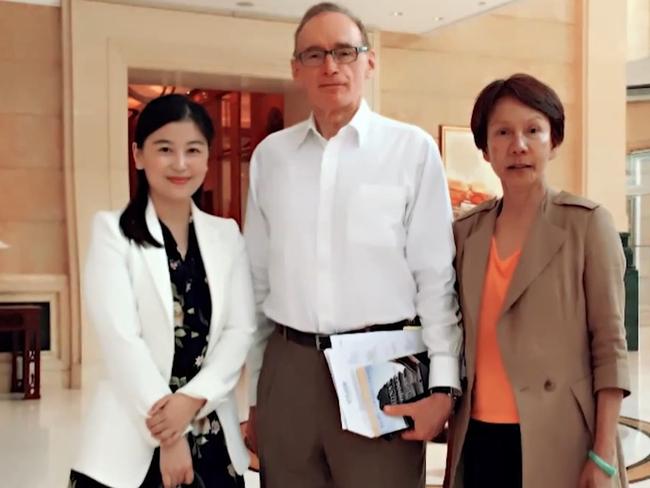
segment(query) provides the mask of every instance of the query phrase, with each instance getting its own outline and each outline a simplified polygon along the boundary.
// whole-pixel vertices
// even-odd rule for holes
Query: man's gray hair
[[[296,53],[298,36],[307,22],[319,15],[325,13],[339,13],[344,15],[351,19],[356,25],[361,33],[363,45],[370,47],[369,37],[365,26],[361,20],[348,9],[333,2],[321,2],[311,7],[306,11],[301,20],[299,25],[296,30],[294,36],[294,56],[299,53]]]

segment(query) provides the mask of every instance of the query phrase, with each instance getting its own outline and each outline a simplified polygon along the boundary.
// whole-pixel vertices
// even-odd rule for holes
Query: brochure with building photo
[[[381,363],[368,365],[364,367],[357,368],[356,372],[361,398],[362,407],[369,421],[374,438],[411,427],[405,418],[386,415],[383,411],[384,406],[411,402],[423,398],[427,390],[428,373],[429,371],[427,354],[422,354],[404,357]]]
[[[428,374],[428,364],[427,349],[423,342],[421,327],[395,331],[331,335],[332,347],[326,350],[325,354],[339,402],[342,429],[372,438],[409,428],[405,418],[387,416],[381,409],[385,404],[412,401],[427,390]]]

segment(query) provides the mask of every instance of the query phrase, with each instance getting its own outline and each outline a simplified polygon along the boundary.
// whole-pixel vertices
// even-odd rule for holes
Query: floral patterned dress
[[[170,386],[173,393],[191,380],[200,370],[207,351],[212,311],[210,291],[193,224],[189,224],[188,247],[185,258],[181,256],[174,238],[168,228],[161,222],[173,293],[175,349]],[[191,486],[199,488],[244,488],[244,478],[237,475],[232,465],[226,447],[224,435],[216,412],[212,412],[206,418],[194,423],[187,437],[192,455],[195,478],[195,482]],[[159,465],[159,451],[157,448],[141,488],[158,488],[162,486]],[[104,486],[84,475],[72,471],[70,487],[79,488],[99,488]]]

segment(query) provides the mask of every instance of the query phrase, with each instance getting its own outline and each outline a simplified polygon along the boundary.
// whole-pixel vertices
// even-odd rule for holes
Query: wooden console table
[[[12,335],[12,363],[11,392],[24,392],[24,399],[40,399],[40,326],[41,308],[33,305],[9,305],[0,307],[0,333],[9,331]],[[19,336],[22,332],[24,336],[22,351],[19,346]]]

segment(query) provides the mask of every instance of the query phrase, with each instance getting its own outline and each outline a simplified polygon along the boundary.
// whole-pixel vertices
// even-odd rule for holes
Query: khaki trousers
[[[405,441],[398,437],[391,440],[381,439],[370,439],[342,430],[338,403],[324,354],[315,349],[288,341],[277,331],[272,335],[266,350],[258,387],[257,422],[262,488],[425,488],[425,444],[420,442]]]

